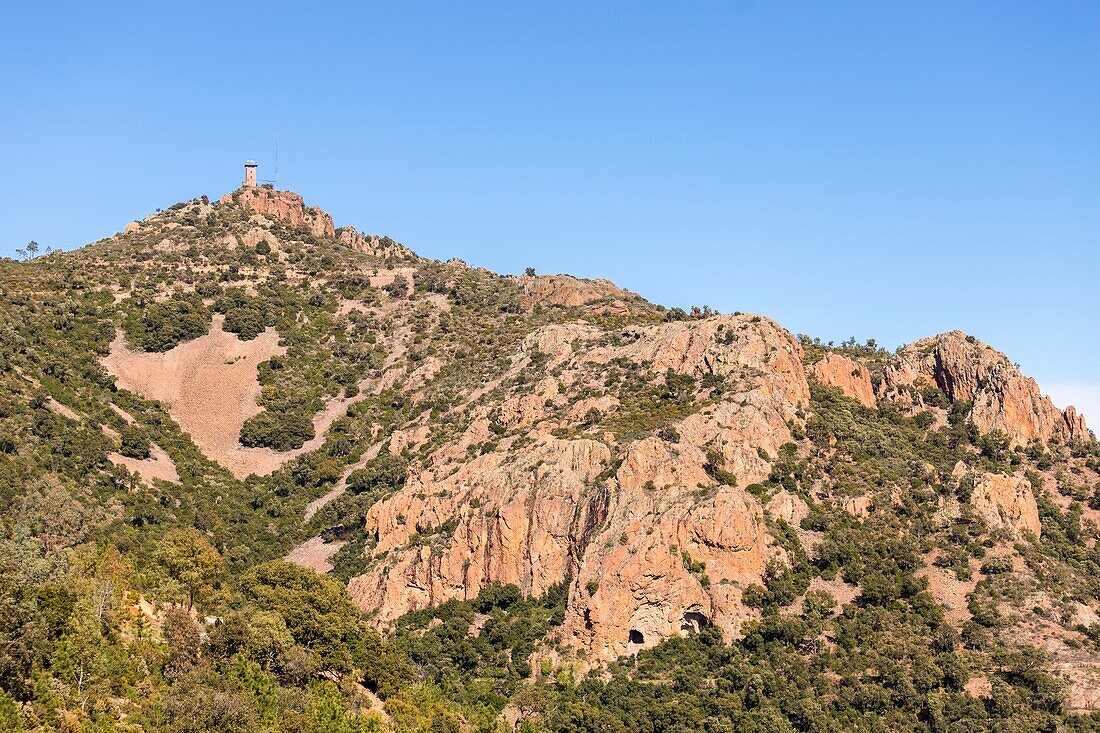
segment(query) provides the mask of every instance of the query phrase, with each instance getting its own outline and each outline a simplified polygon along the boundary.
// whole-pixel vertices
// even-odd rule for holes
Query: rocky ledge
[[[267,186],[246,186],[223,196],[219,202],[223,204],[237,204],[271,219],[282,221],[293,227],[305,226],[314,237],[334,237],[335,230],[332,218],[328,213],[317,207],[306,207],[303,199],[299,194],[289,191],[279,191]]]

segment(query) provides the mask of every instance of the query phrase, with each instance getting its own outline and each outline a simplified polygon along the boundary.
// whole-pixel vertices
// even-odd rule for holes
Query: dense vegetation
[[[796,526],[772,519],[769,529],[787,555],[743,594],[756,615],[733,640],[709,626],[599,669],[559,643],[570,586],[567,578],[539,598],[524,598],[516,586],[493,584],[469,601],[453,601],[400,617],[384,637],[348,597],[343,581],[363,571],[367,511],[405,485],[409,470],[468,427],[463,399],[484,384],[488,403],[554,374],[543,353],[516,367],[511,358],[526,335],[543,323],[578,319],[614,326],[706,316],[646,307],[627,317],[549,308],[523,309],[517,281],[458,264],[417,261],[411,290],[398,279],[373,287],[367,270],[410,264],[348,249],[277,222],[268,227],[277,244],[243,245],[249,213],[203,200],[174,206],[131,234],[30,263],[0,262],[0,730],[79,731],[519,731],[979,731],[1094,730],[1100,723],[1065,706],[1065,687],[1041,652],[1008,633],[1014,620],[1046,624],[1088,651],[1100,646],[1100,627],[1075,617],[1075,603],[1100,598],[1100,551],[1088,513],[1100,506],[1097,445],[1009,447],[1002,435],[980,435],[964,420],[965,406],[929,393],[930,412],[907,415],[887,404],[871,409],[815,383],[804,430],[772,457],[770,479],[743,488],[764,503],[784,490],[804,501],[810,514]],[[99,362],[120,329],[132,347],[161,353],[209,331],[217,316],[223,329],[249,341],[273,327],[286,351],[259,366],[261,412],[243,424],[241,444],[288,450],[317,438],[320,445],[268,474],[239,480],[200,452],[160,405],[118,388]],[[613,412],[591,411],[559,438],[597,427],[626,439],[655,435],[672,442],[680,419],[730,395],[722,380],[667,373],[649,380],[633,362],[617,360],[600,367],[600,378],[619,404]],[[1042,540],[1010,542],[965,509],[969,485],[945,480],[960,459],[981,470],[1025,470],[1039,496]],[[929,588],[929,565],[973,584],[965,622],[952,622]],[[316,536],[343,543],[326,576],[280,560],[298,542]],[[170,455],[180,481],[143,481],[112,455],[148,460],[154,446]],[[415,396],[383,379],[399,358],[405,375],[437,359],[433,390]],[[874,343],[833,346],[805,339],[807,359],[833,348],[873,367],[887,357]],[[394,453],[380,448],[422,414],[434,425],[425,441]],[[323,436],[315,436],[312,417],[337,396],[349,404]],[[496,420],[473,456],[517,436]],[[734,485],[737,479],[716,458],[705,468],[718,484]],[[347,489],[303,522],[307,504],[339,486]],[[427,546],[454,527],[423,528],[414,540]],[[945,525],[937,511],[947,504],[964,507]],[[847,498],[866,500],[865,511],[844,510]],[[706,568],[685,555],[685,567],[702,577]],[[1057,602],[1040,605],[1039,589]]]
[[[131,341],[145,350],[155,352],[167,351],[183,342],[205,334],[209,327],[209,310],[195,297],[174,296],[162,302],[150,301],[140,295],[135,295],[124,324],[127,335]]]

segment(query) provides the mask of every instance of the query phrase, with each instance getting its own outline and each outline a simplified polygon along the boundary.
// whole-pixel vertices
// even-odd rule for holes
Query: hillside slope
[[[500,276],[456,261],[427,261],[389,238],[360,234],[289,192],[253,187],[172,206],[85,248],[28,262],[0,261],[0,491],[4,530],[0,712],[30,729],[257,730],[396,729],[636,729],[659,708],[682,710],[646,730],[840,730],[1088,727],[1100,702],[1100,447],[1074,408],[1059,410],[1002,353],[957,331],[886,352],[871,345],[836,347],[793,335],[765,316],[668,310],[605,281],[564,276]]]

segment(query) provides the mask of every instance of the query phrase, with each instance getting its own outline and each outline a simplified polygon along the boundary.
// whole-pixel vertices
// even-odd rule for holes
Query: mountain
[[[457,260],[429,261],[387,237],[361,234],[290,192],[246,185],[214,202],[205,197],[169,207],[77,251],[0,264],[0,500],[3,510],[0,558],[0,721],[24,730],[896,730],[1091,729],[1100,700],[1100,447],[1075,409],[1060,410],[1002,354],[963,332],[947,332],[886,353],[872,342],[837,346],[790,333],[766,316],[666,309],[609,282],[554,275],[501,276]]]

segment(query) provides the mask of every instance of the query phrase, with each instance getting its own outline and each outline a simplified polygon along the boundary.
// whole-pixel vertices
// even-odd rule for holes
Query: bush
[[[274,325],[274,319],[270,309],[262,299],[248,296],[240,289],[231,289],[217,299],[214,306],[215,311],[225,315],[223,330],[237,334],[243,341],[251,340],[264,331],[267,326]]]
[[[258,566],[242,579],[241,587],[247,600],[263,611],[276,613],[281,617],[295,642],[318,654],[327,669],[346,670],[357,660],[361,665],[378,645],[379,641],[376,634],[367,628],[361,613],[348,597],[342,584],[336,580],[286,562],[272,561]]]
[[[124,456],[131,458],[142,460],[149,458],[151,450],[151,446],[150,439],[142,429],[136,426],[126,426],[120,433],[120,443],[121,441],[120,453]]]
[[[1006,557],[998,557],[989,560],[982,564],[981,568],[981,572],[987,575],[991,575],[1008,573],[1012,571],[1012,563],[1010,558]]]
[[[521,599],[520,589],[514,584],[503,584],[498,581],[492,583],[481,590],[474,603],[475,608],[482,613],[486,613],[495,608],[507,609]]]
[[[382,496],[395,492],[404,486],[408,462],[403,456],[396,456],[384,451],[382,454],[370,461],[362,468],[352,473],[348,478],[347,485],[349,490],[354,493],[359,494],[370,492]]]
[[[11,731],[19,731],[23,730],[19,705],[8,693],[0,688],[0,730]]]
[[[269,324],[262,309],[247,306],[230,310],[226,315],[223,327],[226,331],[238,334],[241,340],[248,341],[262,333]]]
[[[309,417],[296,413],[273,413],[268,409],[245,421],[240,432],[240,443],[247,447],[266,447],[282,451],[300,448],[305,442],[313,438],[315,434],[312,421]]]
[[[210,313],[197,299],[174,296],[166,301],[140,306],[131,312],[123,325],[131,342],[147,351],[154,352],[164,352],[183,342],[207,334],[209,327]]]

